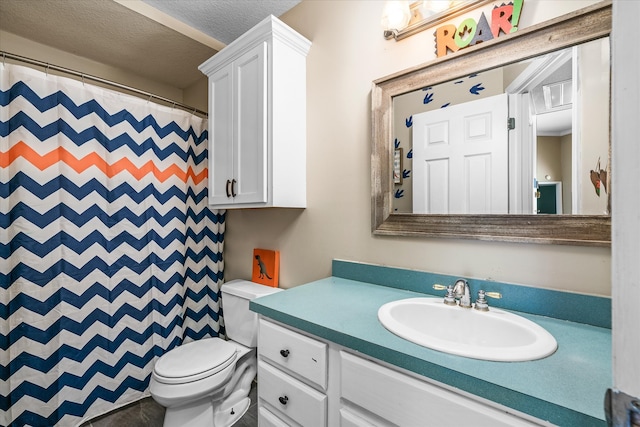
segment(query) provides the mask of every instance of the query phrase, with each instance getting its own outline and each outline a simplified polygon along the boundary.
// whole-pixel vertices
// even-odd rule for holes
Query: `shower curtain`
[[[149,395],[148,386],[154,361],[166,351],[183,342],[222,334],[218,291],[223,278],[224,211],[211,211],[207,205],[207,140],[206,121],[187,112],[26,67],[0,63],[0,426],[69,426]]]

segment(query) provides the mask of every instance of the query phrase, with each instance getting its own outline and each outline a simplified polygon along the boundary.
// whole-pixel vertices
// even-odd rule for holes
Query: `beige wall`
[[[379,23],[384,1],[352,1],[305,0],[281,18],[313,42],[307,61],[307,157],[308,207],[304,210],[229,210],[227,216],[225,251],[225,279],[249,278],[251,271],[251,251],[255,246],[281,250],[281,286],[287,288],[331,275],[331,260],[335,258],[471,277],[602,295],[610,295],[610,250],[603,248],[495,243],[476,241],[372,236],[370,222],[370,93],[372,80],[435,58],[431,30],[398,42],[384,40]],[[593,4],[594,1],[553,1],[539,2],[526,0],[520,28]]]
[[[562,172],[563,162],[562,164],[561,145],[561,137],[551,136],[538,136],[537,141],[537,170],[536,175],[539,182],[550,181],[561,181],[563,176]],[[547,175],[551,176],[547,181],[546,177]]]
[[[44,45],[4,31],[0,31],[0,50],[73,70],[128,86],[182,103],[183,95],[182,90],[171,86],[140,77],[131,73],[105,64]],[[20,65],[25,65],[19,62],[14,62]],[[66,77],[74,77],[67,74]],[[13,62],[7,59],[6,62]]]
[[[609,153],[609,127],[603,125],[602,118],[609,115],[610,96],[609,95],[610,67],[601,65],[608,64],[610,53],[609,44],[593,42],[584,44],[579,50],[578,56],[580,75],[580,88],[581,94],[579,98],[583,103],[579,111],[581,116],[579,122],[581,126],[579,130],[579,139],[581,143],[579,147],[580,154],[578,175],[581,180],[579,184],[579,212],[587,214],[606,214],[608,210],[607,205],[608,199],[606,191],[602,187],[598,197],[590,180],[590,171],[595,169],[600,160],[600,169],[607,170]]]
[[[208,111],[208,101],[207,97],[208,91],[207,79],[205,75],[199,80],[190,86],[184,89],[183,94],[183,103],[192,107],[197,108],[203,111]]]

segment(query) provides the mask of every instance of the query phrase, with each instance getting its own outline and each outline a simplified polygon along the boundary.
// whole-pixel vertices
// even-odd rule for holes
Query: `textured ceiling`
[[[118,3],[112,0],[0,0],[0,30],[15,34],[21,37],[134,73],[142,77],[183,89],[189,86],[203,76],[196,67],[217,52],[210,43],[206,45],[164,23],[135,11],[131,7],[143,2],[136,0],[122,0]],[[148,0],[144,5],[149,9],[156,8],[226,45],[270,14],[279,16],[299,2],[290,0],[269,1],[257,0]]]
[[[270,14],[279,16],[298,4],[301,0],[183,0],[142,0],[146,3],[209,35],[225,44],[230,43]]]

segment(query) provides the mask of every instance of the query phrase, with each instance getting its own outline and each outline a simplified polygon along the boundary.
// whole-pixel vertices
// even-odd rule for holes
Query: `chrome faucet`
[[[455,283],[453,287],[453,292],[456,299],[459,299],[459,306],[465,308],[472,308],[471,300],[470,289],[467,281],[463,279],[458,279]]]
[[[471,301],[471,296],[469,284],[465,279],[459,279],[452,285],[448,285],[447,287],[437,284],[433,285],[433,288],[437,290],[446,290],[447,292],[443,302],[448,305],[457,305],[464,308],[471,308],[472,306],[479,311],[489,311],[488,304],[485,297],[489,297],[499,299],[503,296],[497,292],[486,292],[483,290],[478,290],[478,297],[474,306]]]

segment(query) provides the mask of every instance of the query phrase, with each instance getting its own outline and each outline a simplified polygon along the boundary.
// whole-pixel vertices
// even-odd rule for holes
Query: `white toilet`
[[[229,427],[244,415],[250,404],[249,394],[252,382],[256,375],[257,367],[256,353],[258,321],[257,314],[249,311],[249,300],[282,290],[243,280],[234,280],[222,285],[221,290],[226,333],[229,341],[218,338],[201,339],[175,348],[158,359],[154,367],[150,383],[150,393],[154,400],[166,408],[164,423],[164,427],[184,426],[195,427]]]

